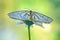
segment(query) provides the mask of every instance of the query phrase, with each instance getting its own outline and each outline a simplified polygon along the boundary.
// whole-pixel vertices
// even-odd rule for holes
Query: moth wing
[[[34,12],[33,11],[34,17],[33,16],[35,22],[36,21],[41,21],[43,23],[50,23],[54,20],[53,19],[47,16],[40,13]]]
[[[40,21],[34,21],[35,24],[41,26],[43,28],[44,28],[43,25],[44,24]]]
[[[34,14],[32,17],[34,19],[33,23],[42,27],[43,27],[43,25],[42,21],[38,19]]]
[[[13,19],[20,20],[29,20],[28,15],[25,13],[28,13],[28,11],[14,11],[16,12],[12,12],[8,13],[8,16]]]

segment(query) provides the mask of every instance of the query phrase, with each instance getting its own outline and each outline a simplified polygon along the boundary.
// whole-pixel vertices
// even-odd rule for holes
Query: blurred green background
[[[22,24],[18,25],[16,25],[17,22],[21,22],[18,20],[14,20],[9,18],[7,14],[10,12],[14,11],[25,10],[31,10],[36,11],[40,13],[44,14],[52,18],[53,18],[53,22],[50,24],[44,24],[45,29],[42,28],[36,25],[32,25],[35,27],[31,27],[31,40],[60,40],[60,29],[59,31],[60,27],[60,21],[59,23],[60,19],[60,0],[0,0],[0,40],[28,40],[28,35],[27,31],[28,31],[24,24],[20,25]]]

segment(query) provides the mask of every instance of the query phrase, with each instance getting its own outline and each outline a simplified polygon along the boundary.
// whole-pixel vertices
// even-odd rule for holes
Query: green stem
[[[31,40],[30,31],[30,26],[28,24],[28,32],[29,40]]]

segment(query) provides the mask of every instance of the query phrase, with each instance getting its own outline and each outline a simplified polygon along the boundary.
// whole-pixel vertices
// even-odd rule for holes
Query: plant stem
[[[28,32],[29,40],[31,40],[30,31],[30,26],[28,24]]]

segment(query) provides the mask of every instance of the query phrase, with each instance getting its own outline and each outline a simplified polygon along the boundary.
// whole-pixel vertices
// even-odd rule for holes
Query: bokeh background
[[[23,10],[31,10],[36,11],[40,13],[44,14],[52,18],[53,20],[53,22],[49,24],[44,24],[45,29],[41,28],[40,26],[34,25],[33,26],[32,28],[31,26],[31,40],[60,40],[60,29],[59,31],[60,27],[60,21],[59,23],[60,19],[60,0],[0,0],[0,40],[28,40],[28,32],[27,34],[28,31],[26,26],[25,28],[25,24],[21,24],[17,25],[16,23],[21,21],[19,20],[14,20],[9,18],[8,15],[9,12]]]

